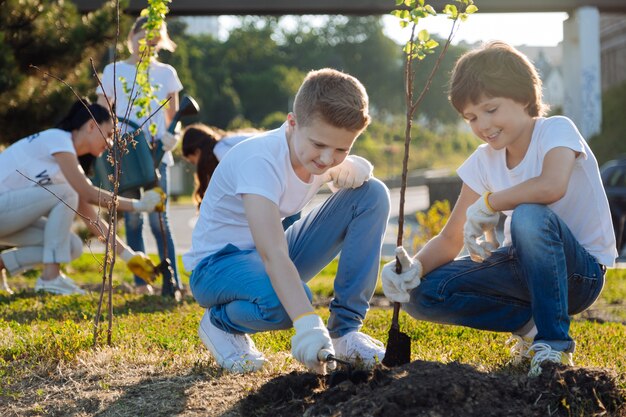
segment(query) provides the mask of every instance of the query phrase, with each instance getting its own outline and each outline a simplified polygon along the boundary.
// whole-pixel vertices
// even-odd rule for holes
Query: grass
[[[0,397],[18,398],[25,395],[23,383],[34,375],[44,378],[60,366],[76,366],[94,360],[93,327],[98,297],[97,291],[85,296],[57,296],[38,294],[24,289],[11,296],[0,291]],[[184,369],[215,373],[214,362],[195,334],[203,310],[189,297],[179,304],[159,296],[144,296],[120,293],[113,296],[114,322],[112,333],[113,347],[99,346],[108,352],[106,362],[139,368],[149,361],[151,372],[166,373]],[[459,361],[486,371],[494,371],[506,367],[508,352],[504,344],[508,335],[454,326],[447,326],[415,321],[402,312],[400,328],[412,338],[412,358],[444,362]],[[588,320],[573,320],[571,334],[578,344],[575,358],[577,365],[608,368],[620,374],[626,373],[626,360],[622,350],[626,340],[626,327],[622,316],[621,321],[600,323]],[[253,336],[259,348],[269,354],[275,354],[284,359],[284,366],[294,365],[289,355],[291,330],[259,333]],[[608,270],[607,282],[600,301],[624,313],[623,301],[626,297],[626,270]],[[87,285],[101,282],[98,266],[92,255],[85,254],[66,268],[77,281]],[[391,317],[391,309],[373,307],[365,321],[363,331],[385,342]],[[337,265],[333,262],[309,284],[316,297],[323,298],[332,295],[332,281]],[[32,273],[9,280],[13,286],[33,288],[37,273]],[[131,275],[122,263],[115,267],[116,283],[131,282]],[[317,310],[324,319],[328,318],[328,308],[321,307]],[[183,274],[183,282],[188,283],[188,275]],[[100,328],[106,332],[106,319]],[[376,293],[383,294],[379,285]]]

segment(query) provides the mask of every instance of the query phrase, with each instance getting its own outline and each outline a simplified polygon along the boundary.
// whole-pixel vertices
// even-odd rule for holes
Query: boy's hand
[[[296,333],[291,339],[292,349],[292,354],[294,358],[305,365],[310,370],[319,374],[326,374],[326,363],[319,360],[319,354],[323,349],[326,353],[335,354],[334,349],[327,329],[320,317],[316,314],[307,314],[297,319],[293,322]]]
[[[416,259],[411,259],[403,247],[396,247],[396,256],[400,262],[402,269],[401,273],[396,273],[396,261],[394,260],[384,265],[381,274],[383,290],[387,298],[394,302],[405,303],[410,300],[410,291],[420,285],[423,269],[420,261]]]
[[[481,262],[492,254],[490,253],[499,247],[499,243],[495,235],[495,229],[499,220],[499,212],[493,211],[487,204],[487,200],[489,193],[484,193],[475,203],[468,207],[466,214],[466,222],[464,226],[464,243],[469,253],[472,260],[476,262]]]
[[[354,155],[349,155],[342,163],[330,169],[325,173],[324,182],[333,182],[333,186],[338,189],[343,188],[357,188],[359,187],[372,176],[373,168],[372,164],[365,159]]]
[[[142,252],[135,252],[130,249],[126,249],[119,255],[126,263],[129,270],[134,274],[140,277],[148,283],[150,284],[154,282],[157,274],[156,271],[156,267],[150,258]]]

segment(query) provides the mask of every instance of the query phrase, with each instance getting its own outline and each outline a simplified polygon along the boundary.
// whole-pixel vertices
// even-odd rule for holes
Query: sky
[[[522,45],[535,46],[554,46],[563,40],[563,21],[567,19],[567,13],[522,13],[490,14],[477,12],[466,21],[461,23],[453,41],[455,44],[461,41],[470,43],[493,40],[501,40],[516,46]],[[451,28],[449,20],[443,15],[422,20],[419,27],[442,37],[447,37]],[[401,29],[396,18],[390,15],[383,17],[384,21],[385,34],[399,43],[403,43],[407,41],[410,35],[410,28]]]
[[[567,17],[567,13],[522,13],[492,14],[478,12],[470,17],[466,22],[462,22],[453,41],[456,45],[460,41],[471,43],[499,39],[516,46],[522,45],[535,46],[554,46],[561,42],[563,37],[563,22]],[[410,29],[401,30],[398,19],[390,15],[383,16],[385,34],[400,44],[406,43],[410,34]],[[419,29],[425,29],[442,37],[447,37],[450,29],[450,21],[443,16],[424,18],[420,23]],[[238,18],[231,16],[221,16],[219,20],[220,24],[220,38],[227,37],[228,30],[237,24]],[[310,16],[315,20],[320,17]],[[289,25],[288,20],[284,24]]]

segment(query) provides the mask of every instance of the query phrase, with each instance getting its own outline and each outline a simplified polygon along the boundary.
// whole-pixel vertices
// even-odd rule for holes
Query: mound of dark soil
[[[424,416],[433,417],[456,416],[478,417],[499,416],[626,416],[626,391],[618,384],[623,383],[614,372],[600,369],[570,368],[557,365],[546,365],[541,376],[529,380],[525,375],[503,371],[495,373],[483,373],[470,366],[457,363],[444,364],[436,362],[416,361],[395,369],[379,368],[375,369],[366,383],[355,384],[347,380],[329,389],[326,378],[307,373],[294,372],[271,380],[258,391],[240,402],[241,415],[261,417],[303,416],[308,417],[383,417]]]

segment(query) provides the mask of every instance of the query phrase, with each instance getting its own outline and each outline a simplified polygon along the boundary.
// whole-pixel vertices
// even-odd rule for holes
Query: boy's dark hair
[[[368,112],[369,101],[367,93],[363,85],[354,77],[333,69],[327,68],[309,72],[299,89],[296,95],[294,103],[294,111],[297,122],[304,126],[308,126],[315,117],[319,117],[328,124],[351,131],[363,131],[371,121]]]
[[[465,108],[469,103],[476,104],[483,95],[490,98],[499,97],[505,97],[527,106],[526,111],[532,117],[543,116],[549,108],[542,100],[542,83],[535,67],[524,54],[506,43],[499,41],[492,41],[477,49],[467,52],[458,59],[453,70],[449,87],[449,99],[457,111],[462,114]]]

